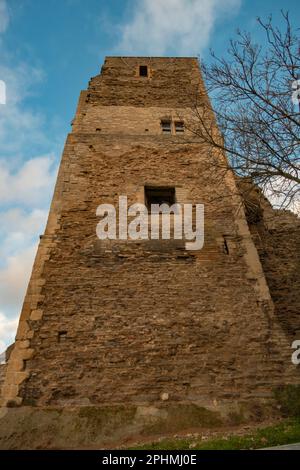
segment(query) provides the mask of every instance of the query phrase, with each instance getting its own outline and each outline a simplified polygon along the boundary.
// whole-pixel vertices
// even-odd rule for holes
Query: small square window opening
[[[150,209],[151,211],[151,204],[166,204],[170,206],[174,204],[175,204],[175,188],[173,187],[154,187],[146,186],[145,189],[145,203],[149,211]]]
[[[175,124],[175,132],[178,133],[183,133],[184,131],[184,122],[182,121],[176,121]]]
[[[139,75],[142,77],[148,77],[148,66],[142,65],[140,66],[139,67]]]
[[[165,133],[171,133],[171,121],[169,120],[162,120],[161,123],[162,132]]]

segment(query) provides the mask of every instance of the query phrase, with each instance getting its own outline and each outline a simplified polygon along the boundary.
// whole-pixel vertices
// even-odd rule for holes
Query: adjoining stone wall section
[[[252,237],[257,249],[275,307],[275,314],[290,343],[295,339],[300,339],[300,218],[290,211],[273,209],[268,200],[262,195],[261,191],[248,180],[241,180],[239,184],[245,201],[247,218]]]

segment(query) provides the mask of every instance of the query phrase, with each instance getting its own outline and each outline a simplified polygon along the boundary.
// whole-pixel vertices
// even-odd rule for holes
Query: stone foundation
[[[134,443],[158,439],[160,437],[173,436],[178,433],[199,432],[209,429],[221,429],[251,421],[259,423],[266,419],[277,416],[276,407],[248,402],[240,405],[229,404],[209,409],[192,403],[161,404],[119,405],[100,407],[68,407],[64,408],[52,407],[43,408],[27,407],[1,409],[0,414],[0,449],[95,449],[114,448],[122,446],[129,447]]]

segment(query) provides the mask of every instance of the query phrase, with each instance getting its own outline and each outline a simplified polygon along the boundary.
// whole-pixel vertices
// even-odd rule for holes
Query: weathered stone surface
[[[246,213],[251,234],[258,251],[262,265],[270,291],[275,307],[275,314],[279,322],[290,342],[296,339],[300,339],[300,218],[295,214],[289,211],[272,209],[270,204],[258,188],[254,187],[249,181],[245,180],[240,183],[246,202],[248,209]]]
[[[37,321],[41,319],[43,314],[43,311],[41,310],[34,310],[31,312],[30,319],[30,320],[35,321]]]
[[[1,392],[3,383],[5,378],[6,366],[6,364],[0,364],[0,395],[1,397]]]
[[[299,377],[291,361],[290,343],[282,330],[274,309],[265,275],[238,196],[234,176],[229,173],[224,177],[209,168],[207,147],[199,144],[187,130],[183,136],[162,134],[160,120],[170,116],[173,120],[190,118],[191,86],[201,100],[207,100],[196,59],[144,58],[107,58],[100,75],[91,80],[89,90],[81,93],[72,133],[67,138],[45,234],[41,239],[23,309],[14,349],[8,364],[2,395],[3,403],[11,401],[25,405],[66,407],[87,405],[119,407],[119,403],[151,409],[162,402],[174,412],[177,403],[193,404],[217,411],[241,403],[264,403],[272,398],[273,387],[285,383],[298,383]],[[119,195],[127,195],[129,204],[144,201],[144,188],[151,185],[175,188],[177,202],[205,203],[205,242],[202,250],[187,251],[184,243],[122,240],[99,241],[96,236],[96,208],[101,203],[118,204]],[[150,78],[137,77],[138,65],[145,62],[150,66]],[[215,197],[217,187],[223,198]]]
[[[129,403],[111,406],[89,406],[56,408],[50,407],[45,408],[25,407],[4,409],[0,410],[0,449],[69,449],[97,449],[110,448],[148,439],[167,435],[171,433],[183,433],[195,429],[221,429],[224,425],[228,431],[228,426],[234,424],[234,418],[238,416],[240,420],[251,419],[259,422],[266,416],[270,417],[271,409],[261,410],[257,407],[251,408],[245,404],[242,412],[234,407],[227,409],[227,417],[215,410],[208,410],[198,405],[181,403],[171,404],[161,403],[156,406],[142,406]]]

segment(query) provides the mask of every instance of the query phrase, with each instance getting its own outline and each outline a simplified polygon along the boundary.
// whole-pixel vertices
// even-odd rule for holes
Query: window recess
[[[172,125],[171,120],[161,120],[161,124],[162,132],[165,133],[171,134],[172,129]]]

